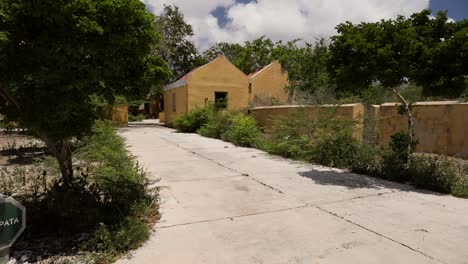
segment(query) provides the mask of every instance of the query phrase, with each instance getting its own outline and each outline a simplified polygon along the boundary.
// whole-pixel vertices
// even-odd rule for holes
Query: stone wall
[[[261,127],[267,129],[271,128],[278,117],[283,117],[302,111],[311,116],[312,119],[317,118],[319,113],[322,111],[334,111],[335,116],[340,119],[354,121],[356,122],[356,128],[355,137],[362,141],[362,130],[364,122],[364,106],[361,104],[345,104],[339,106],[325,105],[317,107],[313,106],[291,105],[260,107],[252,108],[251,113]]]
[[[419,143],[416,151],[421,152],[443,154],[465,158],[468,158],[468,103],[461,103],[453,101],[444,101],[442,102],[426,102],[416,103],[413,107],[413,111],[415,126],[415,136]],[[377,143],[383,145],[387,145],[392,135],[401,130],[407,131],[407,117],[398,113],[398,103],[387,103],[382,105],[371,105],[365,106],[361,104],[350,104],[342,105],[337,108],[337,116],[344,119],[356,121],[357,126],[356,137],[370,143]],[[318,109],[332,106],[322,106],[318,107],[310,106],[300,106],[287,105],[283,106],[259,107],[252,109],[252,115],[257,121],[259,125],[267,129],[272,127],[275,118],[282,116],[287,116],[300,109],[309,113],[315,115]]]
[[[418,141],[417,151],[422,152],[444,154],[467,158],[468,156],[468,103],[462,103],[451,101],[446,101],[442,102],[424,102],[416,103],[413,108],[415,136]],[[380,106],[379,125],[378,135],[380,144],[384,145],[388,143],[392,135],[400,130],[407,131],[407,116],[398,114],[398,105],[395,103],[387,103]]]

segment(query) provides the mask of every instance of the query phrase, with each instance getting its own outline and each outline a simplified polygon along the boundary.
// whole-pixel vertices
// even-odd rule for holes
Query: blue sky
[[[318,37],[326,37],[336,34],[335,26],[346,21],[350,21],[354,23],[379,21],[377,20],[394,18],[398,15],[408,16],[424,9],[431,8],[434,12],[448,10],[449,17],[456,20],[468,19],[468,0],[197,0],[143,0],[154,13],[160,12],[165,4],[174,4],[180,7],[186,19],[193,27],[195,35],[193,39],[199,49],[203,51],[217,42],[224,42],[239,43],[257,38],[263,35],[275,41],[281,40],[286,41],[300,38],[309,41],[313,41]]]
[[[441,11],[445,11],[448,10],[448,12],[449,16],[455,20],[468,19],[468,0],[431,0],[430,3],[430,8],[431,8],[433,12]]]

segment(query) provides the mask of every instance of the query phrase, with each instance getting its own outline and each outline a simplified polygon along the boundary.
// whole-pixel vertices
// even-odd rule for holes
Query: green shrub
[[[273,120],[273,125],[267,132],[262,149],[267,152],[273,154],[288,158],[298,159],[307,161],[309,160],[311,149],[311,135],[313,135],[316,129],[314,118],[306,112],[306,110],[299,108],[298,110],[287,116],[280,116]]]
[[[391,139],[389,143],[389,148],[384,150],[382,153],[383,162],[382,167],[382,178],[389,180],[401,182],[405,182],[410,180],[410,177],[408,173],[408,168],[410,161],[410,154],[407,149],[409,138],[407,133],[403,131],[400,131],[391,136]],[[418,141],[413,140],[411,147],[411,151],[414,151]]]
[[[313,139],[313,145],[310,160],[319,164],[332,167],[347,168],[351,166],[357,152],[359,142],[352,136],[352,130],[348,127],[343,127],[339,129],[334,128],[330,131],[321,131],[317,133]]]
[[[303,109],[298,109],[298,111],[285,117],[281,117],[274,121],[274,125],[268,132],[270,135],[264,149],[270,153],[292,158],[300,159],[328,166],[342,167],[343,168],[350,167],[359,146],[358,141],[352,136],[355,128],[355,122],[336,118],[336,108],[332,108],[326,109],[319,109],[316,116],[310,114]]]
[[[220,111],[208,110],[207,122],[198,130],[198,133],[203,136],[207,137],[220,139],[223,134],[227,131],[232,122],[231,120],[233,114],[227,111]]]
[[[233,143],[240,146],[247,147],[253,147],[256,143],[261,134],[260,128],[258,126],[254,118],[250,116],[246,116],[242,114],[236,114],[229,119],[231,123],[227,130],[221,135],[222,139]]]
[[[261,149],[271,154],[278,155],[283,157],[297,159],[306,161],[310,161],[309,157],[310,155],[312,145],[310,139],[306,136],[301,137],[289,137],[279,138],[267,137]]]
[[[410,168],[409,166],[408,173],[410,178],[415,187],[431,190],[444,193],[451,193],[452,188],[460,174],[459,165],[455,162],[450,160],[446,157],[442,156],[433,156],[421,154],[411,156]]]
[[[208,118],[209,111],[211,111],[211,108],[197,108],[188,113],[188,114],[177,117],[174,121],[174,125],[176,129],[180,132],[187,133],[194,133],[202,127],[207,122]]]
[[[105,201],[112,201],[106,207],[121,213],[124,216],[130,213],[132,207],[141,203],[151,203],[157,195],[157,191],[149,188],[150,184],[143,169],[137,163],[131,155],[127,152],[123,138],[120,137],[113,126],[106,122],[99,122],[93,128],[93,135],[85,139],[85,146],[76,151],[76,157],[85,161],[89,164],[86,172],[82,172],[83,175],[90,175],[89,182],[96,185]]]
[[[128,117],[128,121],[133,122],[140,122],[144,120],[145,118],[146,117],[142,114],[138,114],[140,115],[135,116],[131,114],[129,114]]]
[[[410,180],[407,170],[408,170],[408,163],[406,160],[407,155],[399,152],[396,152],[388,148],[383,150],[381,154],[382,158],[382,174],[379,176],[382,178],[388,180],[400,182],[406,182]]]
[[[459,177],[455,180],[452,186],[452,194],[455,196],[463,198],[468,198],[468,165],[466,165],[461,168]]]
[[[74,235],[84,233],[91,234],[91,239],[80,245],[75,245],[76,241],[70,243],[74,246],[79,246],[86,250],[99,251],[103,254],[97,254],[104,260],[110,259],[121,253],[139,246],[150,234],[148,223],[155,221],[158,213],[157,201],[158,197],[158,189],[151,187],[152,183],[147,178],[144,171],[126,150],[124,140],[118,135],[114,126],[109,122],[102,121],[95,124],[92,135],[83,139],[74,156],[80,165],[75,167],[75,176],[70,185],[63,184],[57,175],[53,181],[34,191],[23,194],[17,198],[26,206],[28,213],[28,222],[24,237],[31,239],[40,239],[49,234],[58,234],[62,237],[74,238]],[[46,177],[41,170],[41,175],[36,178]],[[47,173],[56,170],[47,168]]]
[[[127,217],[122,223],[115,227],[111,227],[101,224],[98,229],[94,232],[93,236],[86,244],[86,248],[101,252],[111,252],[115,254],[117,252],[123,252],[134,249],[142,245],[149,237],[148,227],[146,222],[143,220],[133,216],[131,217]]]
[[[383,149],[377,146],[364,144],[359,144],[350,166],[351,171],[356,173],[365,174],[370,176],[381,177],[382,175],[382,169],[383,159],[382,155]]]

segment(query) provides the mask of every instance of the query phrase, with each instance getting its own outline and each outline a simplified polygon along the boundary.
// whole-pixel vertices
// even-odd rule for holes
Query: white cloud
[[[199,49],[204,50],[214,43],[223,41],[230,42],[243,42],[264,35],[274,40],[289,40],[300,38],[310,41],[319,36],[328,36],[336,33],[334,28],[337,24],[347,21],[357,23],[363,21],[377,21],[384,18],[393,18],[399,15],[408,16],[429,7],[429,0],[328,0],[259,0],[247,4],[237,3],[233,0],[143,0],[156,12],[160,12],[164,4],[174,4],[180,7],[188,22],[192,24],[195,32],[195,41]],[[217,19],[210,13],[218,7],[227,7],[228,24],[222,28],[218,26]]]

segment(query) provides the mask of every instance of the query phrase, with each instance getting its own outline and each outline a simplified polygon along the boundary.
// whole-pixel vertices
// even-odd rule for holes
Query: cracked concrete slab
[[[133,127],[121,131],[131,151],[147,169],[151,178],[161,180],[161,220],[156,226],[156,231],[145,245],[134,252],[134,257],[117,263],[327,263],[466,263],[468,238],[468,200],[416,190],[410,186],[393,183],[365,176],[268,155],[260,150],[236,147],[229,143],[202,137],[196,134],[181,134],[164,127]]]
[[[363,226],[429,255],[446,263],[466,263],[468,259],[467,245],[468,241],[468,205],[466,200],[463,207],[453,210],[448,206],[432,202],[405,192],[399,192],[377,197],[368,197],[357,200],[352,200],[322,205],[320,207],[357,224]],[[457,204],[461,200],[450,196],[437,195],[437,200]]]
[[[160,177],[164,179],[164,181],[195,181],[205,179],[240,176],[241,174],[237,172],[224,168],[215,163],[205,159],[201,158],[195,158],[191,159],[185,160],[183,162],[179,161],[168,161],[155,164],[149,161],[145,167],[152,170],[155,177]],[[212,171],[216,171],[216,173],[206,173],[206,170]]]
[[[298,202],[293,198],[280,193],[243,176],[238,177],[209,179],[201,181],[189,181],[175,182],[171,183],[169,188],[172,195],[177,202],[177,206],[163,214],[161,220],[162,226],[184,224],[188,223],[246,215],[298,207],[306,205]]]
[[[367,263],[438,263],[433,260],[372,233],[334,217],[315,208],[302,208],[296,209],[236,218],[158,229],[150,241],[131,259],[118,262],[121,263],[203,263],[207,264],[230,263]]]

